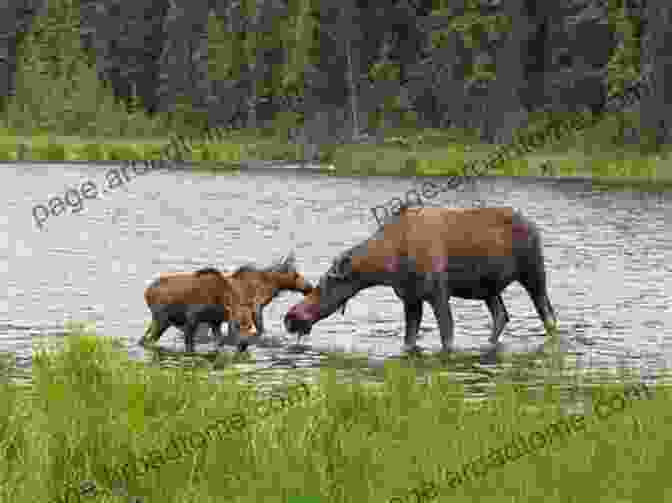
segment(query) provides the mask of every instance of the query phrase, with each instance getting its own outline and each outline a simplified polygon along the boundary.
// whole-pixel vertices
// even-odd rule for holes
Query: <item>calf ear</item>
[[[296,260],[295,254],[293,250],[290,251],[286,256],[282,258],[278,264],[280,272],[291,272],[295,268]]]

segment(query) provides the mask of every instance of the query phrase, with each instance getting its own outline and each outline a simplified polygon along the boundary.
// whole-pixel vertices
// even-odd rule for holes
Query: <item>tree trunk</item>
[[[670,86],[672,79],[672,61],[668,55],[672,49],[672,34],[669,28],[669,24],[672,17],[672,6],[664,0],[648,0],[645,8],[648,33],[644,36],[642,51],[642,73],[646,73],[651,67],[651,74],[647,84],[642,92],[640,112],[640,132],[644,137],[644,143],[648,145],[645,149],[659,150],[662,143],[669,143],[671,135],[666,119],[672,111],[671,101],[672,93]]]
[[[513,23],[510,32],[506,34],[501,46],[495,50],[496,72],[496,77],[489,87],[489,94],[486,98],[491,106],[489,119],[493,140],[498,143],[505,144],[511,143],[514,139],[514,132],[519,128],[525,125],[527,121],[527,112],[521,98],[528,98],[528,84],[526,78],[524,65],[528,58],[529,42],[536,32],[538,20],[528,12],[527,3],[523,0],[510,0],[504,4],[504,13],[510,17]]]
[[[258,39],[260,31],[260,22],[262,10],[264,5],[263,0],[251,0],[256,3],[254,14],[248,23],[247,36],[255,36],[255,41],[253,55],[248,62],[249,68],[250,88],[250,93],[247,104],[248,108],[248,118],[247,116],[248,127],[256,131],[258,127],[257,112],[259,88],[263,78],[264,68],[263,52],[259,46],[260,43]]]
[[[350,98],[352,118],[353,123],[352,128],[352,138],[355,139],[359,137],[360,131],[358,121],[357,92],[357,87],[354,80],[354,72],[352,63],[351,48],[351,41],[348,37],[346,40],[346,53],[348,69],[348,77],[350,92]]]

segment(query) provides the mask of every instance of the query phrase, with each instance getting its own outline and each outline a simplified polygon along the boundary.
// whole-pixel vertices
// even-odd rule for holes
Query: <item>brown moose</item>
[[[313,286],[296,270],[294,253],[290,253],[287,258],[266,268],[260,268],[252,264],[242,266],[233,272],[223,272],[211,267],[201,269],[193,273],[164,273],[145,290],[145,299],[154,319],[140,343],[156,342],[172,324],[184,331],[187,348],[193,352],[193,335],[199,323],[207,323],[212,330],[219,345],[226,343],[236,345],[240,351],[244,351],[252,340],[263,333],[263,308],[281,292],[288,290],[309,293]],[[220,325],[225,321],[229,323],[227,340],[222,335]]]
[[[451,296],[485,301],[493,319],[493,329],[489,341],[495,345],[509,318],[501,297],[502,291],[515,280],[526,289],[549,335],[556,328],[557,320],[547,294],[546,278],[540,233],[535,224],[511,208],[410,208],[405,204],[398,213],[385,219],[384,223],[370,238],[340,254],[320,280],[318,286],[298,304],[292,307],[285,316],[284,323],[288,332],[304,335],[310,332],[313,325],[341,308],[345,311],[345,302],[361,290],[378,285],[391,286],[404,304],[405,318],[405,348],[417,351],[416,340],[425,300],[431,305],[438,322],[443,349],[449,351],[453,349],[454,324],[449,302]]]

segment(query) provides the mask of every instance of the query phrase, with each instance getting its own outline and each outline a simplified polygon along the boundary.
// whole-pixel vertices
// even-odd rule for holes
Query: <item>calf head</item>
[[[293,291],[308,294],[313,291],[313,285],[301,274],[296,270],[294,254],[290,253],[286,259],[266,268],[260,268],[253,265],[243,266],[228,276],[227,280],[235,292],[237,300],[236,305],[245,310],[251,310],[256,313],[260,312],[261,308],[269,303],[282,291]]]
[[[305,295],[311,292],[314,287],[304,276],[300,274],[296,268],[296,261],[294,252],[290,252],[286,258],[263,272],[262,281],[272,290],[274,294],[279,291],[289,290],[302,293]]]
[[[232,278],[230,274],[223,274],[218,272],[212,275],[216,282],[210,289],[208,303],[211,303],[223,305],[225,309],[225,320],[228,321],[229,329],[229,335],[233,337],[232,343],[237,346],[241,351],[245,349],[249,343],[249,339],[257,335],[258,331],[254,319],[254,309],[250,302],[246,300],[245,291],[240,288],[240,284]],[[201,293],[208,288],[206,285],[202,285]]]

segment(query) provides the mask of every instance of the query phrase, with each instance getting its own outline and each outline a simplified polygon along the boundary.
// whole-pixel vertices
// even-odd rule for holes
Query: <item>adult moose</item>
[[[199,323],[208,323],[220,345],[226,343],[237,345],[240,351],[245,350],[253,337],[263,333],[263,308],[281,292],[288,290],[309,293],[313,286],[295,269],[295,257],[292,252],[286,258],[264,269],[249,263],[232,272],[223,272],[211,267],[204,268],[192,273],[172,273],[160,275],[145,291],[145,299],[154,319],[140,343],[156,342],[171,324],[184,331],[187,347],[193,350],[193,335]],[[220,327],[222,321],[228,321],[228,339],[223,338]]]
[[[331,315],[340,307],[345,311],[345,303],[360,290],[379,285],[391,286],[405,305],[405,347],[417,351],[416,340],[425,301],[430,303],[438,322],[443,350],[453,350],[454,324],[449,302],[450,296],[485,300],[493,319],[493,329],[489,341],[495,345],[509,318],[500,294],[512,281],[518,281],[528,292],[548,334],[556,328],[557,320],[547,294],[545,271],[540,233],[535,224],[511,208],[410,208],[404,204],[398,213],[385,219],[384,223],[370,238],[339,255],[311,293],[289,310],[284,319],[286,329],[291,333],[308,334],[315,323]]]

